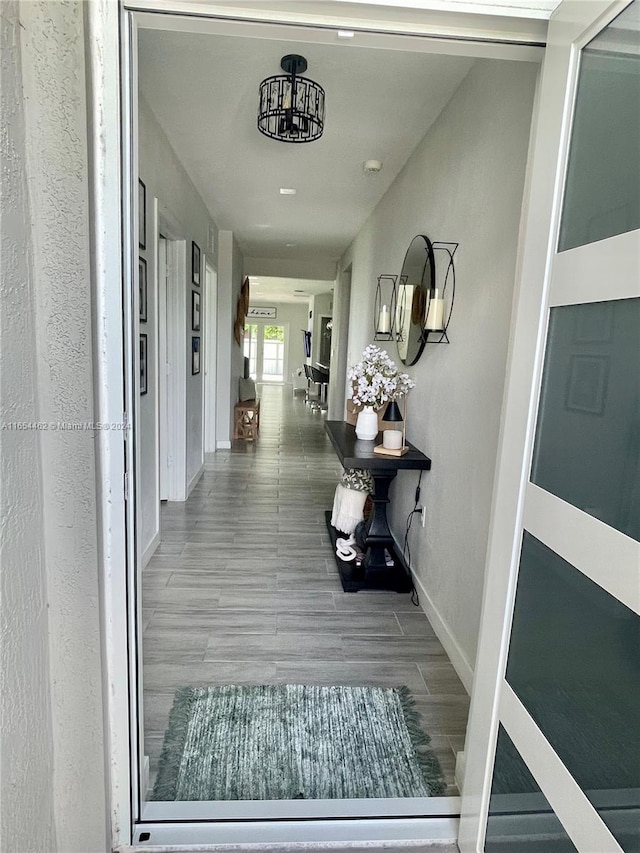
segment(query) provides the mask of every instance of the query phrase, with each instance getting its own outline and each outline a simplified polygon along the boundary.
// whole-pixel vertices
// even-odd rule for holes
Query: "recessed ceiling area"
[[[335,281],[262,276],[250,276],[250,290],[251,304],[263,304],[269,301],[294,304],[307,304],[311,297],[332,291]]]
[[[337,262],[470,69],[474,60],[467,57],[362,47],[342,43],[314,44],[213,34],[140,29],[139,34],[139,75],[141,92],[220,228],[232,230],[246,258]],[[288,144],[264,137],[257,129],[258,86],[265,77],[280,73],[280,58],[287,53],[300,53],[308,60],[307,76],[319,83],[326,91],[325,131],[319,140],[305,144]],[[364,160],[382,160],[381,172],[365,174]],[[281,194],[280,188],[295,188],[296,194]]]

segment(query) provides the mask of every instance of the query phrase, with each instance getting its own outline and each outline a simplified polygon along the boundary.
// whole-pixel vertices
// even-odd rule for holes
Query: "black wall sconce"
[[[423,338],[426,343],[450,343],[447,333],[453,310],[455,295],[455,273],[454,256],[459,243],[439,241],[432,243],[436,269],[434,284],[428,292]],[[443,253],[443,263],[438,263],[439,252]]]
[[[385,274],[378,276],[374,304],[374,341],[388,341],[395,340],[395,330],[397,307],[397,276]]]

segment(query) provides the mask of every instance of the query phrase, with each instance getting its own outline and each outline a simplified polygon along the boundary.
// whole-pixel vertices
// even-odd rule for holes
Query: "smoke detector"
[[[363,162],[363,170],[365,174],[375,174],[380,172],[383,165],[382,161],[373,159],[370,159]]]

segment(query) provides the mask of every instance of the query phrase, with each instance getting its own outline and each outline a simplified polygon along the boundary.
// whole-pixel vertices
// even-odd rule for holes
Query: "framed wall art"
[[[139,358],[140,363],[139,367],[140,371],[140,394],[143,395],[147,393],[148,389],[148,367],[147,344],[147,334],[140,334],[139,353],[140,353]]]
[[[192,291],[192,331],[200,331],[200,293],[196,291]]]
[[[197,286],[200,286],[200,279],[201,257],[200,249],[196,243],[192,241],[192,283]]]
[[[147,264],[146,260],[139,256],[139,318],[141,322],[147,322]]]
[[[200,336],[196,337],[192,337],[192,367],[191,371],[192,375],[196,375],[200,373]]]
[[[139,226],[139,248],[144,250],[146,247],[146,186],[139,178],[138,210]]]
[[[247,313],[247,317],[251,319],[277,319],[277,307],[250,306]]]

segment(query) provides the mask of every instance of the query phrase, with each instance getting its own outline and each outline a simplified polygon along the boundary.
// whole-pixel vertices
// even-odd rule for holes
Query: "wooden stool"
[[[259,428],[259,422],[260,404],[259,400],[250,400],[236,403],[234,407],[234,439],[247,440],[253,440],[258,438]]]

